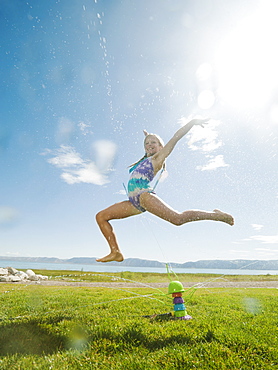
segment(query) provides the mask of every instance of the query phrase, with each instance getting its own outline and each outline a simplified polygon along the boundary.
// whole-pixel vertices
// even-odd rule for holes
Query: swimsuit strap
[[[124,182],[123,185],[123,186],[125,190],[127,197],[128,195],[127,189]]]

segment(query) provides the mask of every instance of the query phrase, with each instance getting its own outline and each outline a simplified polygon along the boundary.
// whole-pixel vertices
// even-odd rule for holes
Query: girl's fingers
[[[204,118],[206,119],[193,119],[192,122],[193,124],[198,125],[208,124],[209,119],[210,120],[209,118]]]

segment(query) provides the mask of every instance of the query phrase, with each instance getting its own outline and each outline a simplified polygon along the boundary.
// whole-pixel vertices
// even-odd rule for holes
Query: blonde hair
[[[164,147],[164,142],[163,140],[159,135],[151,133],[147,133],[146,137],[145,135],[144,143],[144,145],[146,140],[149,136],[153,136],[157,139],[160,146]]]
[[[150,136],[154,136],[158,141],[159,145],[162,147],[164,147],[164,142],[162,138],[158,135],[152,133],[148,133],[145,131],[144,130],[145,135],[144,144],[145,146],[145,143],[146,139]],[[143,157],[138,160],[138,161],[134,163],[127,167],[129,168],[135,166],[140,162],[146,158],[147,158],[147,153],[145,153]],[[164,161],[163,166],[163,170],[165,170],[166,169],[166,165]]]

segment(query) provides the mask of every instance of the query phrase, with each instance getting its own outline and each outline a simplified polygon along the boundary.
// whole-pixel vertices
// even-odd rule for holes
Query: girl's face
[[[145,138],[144,145],[145,151],[148,157],[153,155],[160,151],[162,148],[162,146],[157,137],[153,135],[149,135]]]

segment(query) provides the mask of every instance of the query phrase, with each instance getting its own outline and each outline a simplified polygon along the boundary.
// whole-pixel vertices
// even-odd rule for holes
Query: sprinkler
[[[174,316],[176,319],[183,320],[189,320],[193,318],[191,316],[187,314],[186,307],[184,303],[184,301],[182,297],[182,293],[185,291],[182,284],[178,281],[171,281],[168,287],[168,294],[172,294],[174,307]]]
[[[161,314],[157,314],[144,316],[143,317],[149,318],[153,320],[159,320],[157,321],[168,320],[189,320],[193,318],[191,316],[187,314],[186,307],[184,303],[184,299],[182,297],[182,293],[186,292],[185,291],[183,286],[181,282],[177,281],[172,281],[170,275],[170,270],[168,264],[166,264],[166,267],[170,283],[168,287],[168,294],[172,294],[174,307],[174,314],[170,313]],[[190,290],[192,295],[193,294],[195,290],[191,290],[195,288],[191,286],[191,288],[187,290],[187,297]],[[171,270],[171,271],[176,277],[178,279],[177,275]]]

